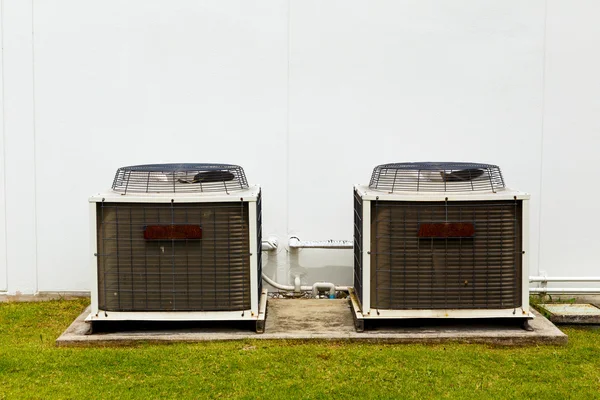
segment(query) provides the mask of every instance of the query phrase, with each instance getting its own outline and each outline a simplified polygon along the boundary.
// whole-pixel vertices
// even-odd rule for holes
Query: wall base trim
[[[35,294],[26,294],[14,293],[0,292],[0,303],[5,302],[32,302],[56,300],[62,299],[67,300],[78,298],[86,298],[90,297],[90,291],[41,291]]]

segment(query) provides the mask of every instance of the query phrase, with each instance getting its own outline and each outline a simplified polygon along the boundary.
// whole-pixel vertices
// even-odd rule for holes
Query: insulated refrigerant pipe
[[[353,249],[353,242],[348,240],[307,241],[302,241],[297,237],[292,236],[289,240],[289,249],[296,249],[310,248],[315,249]],[[300,286],[299,282],[295,282],[295,286],[279,284],[270,279],[263,274],[264,281],[281,290],[293,291],[306,291],[311,290],[318,293],[318,289],[329,289],[332,284],[327,282],[318,282],[311,286]],[[536,276],[529,276],[529,282],[534,283],[561,282],[600,282],[600,277],[558,277]],[[571,294],[582,293],[600,293],[600,288],[551,288],[543,287],[541,288],[530,288],[530,293],[567,293]],[[277,249],[278,243],[277,238],[270,238],[262,242],[263,250],[268,251]],[[348,286],[334,286],[336,291],[348,291]],[[299,280],[297,276],[296,280]]]
[[[539,293],[560,294],[600,294],[600,288],[530,288],[529,291],[531,293]]]
[[[557,277],[535,276],[530,276],[529,279],[530,282],[600,282],[600,277]]]
[[[313,290],[313,286],[290,285],[286,285],[278,283],[271,279],[263,273],[262,276],[263,280],[270,285],[280,290],[289,291],[293,291],[297,292],[304,291],[309,291]],[[294,280],[299,282],[299,276],[298,278]]]
[[[300,285],[300,278],[298,277],[295,278],[295,285],[286,285],[276,282],[267,276],[263,272],[262,278],[265,282],[274,287],[280,290],[289,291],[299,292],[304,291],[311,291],[315,297],[320,290],[329,290],[329,295],[335,297],[335,291],[347,291],[350,289],[346,286],[337,286],[332,283],[328,282],[317,282],[310,286],[304,285]]]
[[[536,283],[541,283],[543,287],[531,288],[529,289],[530,293],[567,294],[600,294],[600,288],[549,288],[546,286],[548,282],[600,282],[600,277],[559,277],[537,276],[529,276],[529,282]]]
[[[289,248],[292,249],[310,248],[317,249],[353,249],[353,241],[349,240],[337,240],[315,241],[302,241],[297,237],[293,236],[289,238]]]
[[[311,286],[301,285],[299,276],[296,276],[294,280],[294,285],[285,285],[274,281],[263,273],[262,274],[262,279],[270,285],[280,290],[291,291],[298,293],[302,291],[311,291],[316,298],[320,290],[328,290],[329,292],[330,298],[335,298],[335,291],[349,291],[349,286],[336,286],[335,284],[328,282],[316,282]],[[278,247],[278,240],[274,237],[269,237],[261,243],[263,251],[275,251]],[[348,241],[328,241],[327,243],[336,242],[337,246],[342,242],[350,242]],[[348,248],[346,247],[311,247],[314,248]],[[314,244],[319,242],[309,242]],[[291,249],[295,247],[290,245]],[[295,239],[299,242],[298,238]],[[290,238],[290,244],[292,241]]]
[[[317,282],[313,284],[312,291],[313,297],[317,297],[320,290],[328,290],[329,292],[329,298],[334,300],[335,296],[336,288],[334,284],[327,282]]]

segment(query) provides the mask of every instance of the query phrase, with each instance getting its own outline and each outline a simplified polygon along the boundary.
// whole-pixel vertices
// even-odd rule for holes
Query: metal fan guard
[[[500,168],[496,165],[466,162],[416,162],[412,163],[394,163],[378,165],[373,171],[370,182],[369,187],[371,189],[389,192],[453,192],[486,191],[496,192],[505,188],[504,180]]]
[[[180,164],[152,164],[121,167],[116,172],[112,187],[113,191],[119,192],[124,194],[129,193],[200,193],[217,192],[226,193],[248,189],[249,187],[243,168],[237,165],[223,164],[209,164],[184,163]]]

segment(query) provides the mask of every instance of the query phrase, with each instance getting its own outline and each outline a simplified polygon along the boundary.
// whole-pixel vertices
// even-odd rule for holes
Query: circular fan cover
[[[240,166],[225,164],[148,164],[118,168],[112,186],[113,191],[124,193],[181,193],[204,192],[221,192],[226,193],[247,189],[249,188],[244,171]]]
[[[499,167],[495,165],[465,162],[416,162],[414,163],[395,163],[378,165],[374,168],[369,186],[372,189],[390,192],[453,192],[476,191],[490,191],[495,192],[506,187]]]

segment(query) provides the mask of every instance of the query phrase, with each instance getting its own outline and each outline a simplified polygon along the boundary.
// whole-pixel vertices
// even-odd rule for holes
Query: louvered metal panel
[[[363,203],[359,193],[354,189],[354,243],[353,247],[354,255],[354,288],[359,300],[362,305],[363,293],[363,247],[362,249],[363,237],[362,233],[363,227]]]
[[[408,202],[392,201],[372,201],[371,209],[371,307],[385,309],[500,309],[521,307],[522,239],[521,235],[522,205],[521,200],[507,201]],[[474,235],[467,237],[419,237],[419,229],[424,224],[429,224],[429,228],[438,224],[453,224],[455,222],[474,227]]]
[[[262,291],[262,193],[260,190],[257,197],[256,205],[257,223],[257,247],[256,251],[257,259],[257,278],[258,298],[260,298]]]
[[[98,279],[99,308],[108,311],[230,311],[250,309],[250,259],[248,209],[248,202],[222,203],[103,203],[97,203]],[[147,226],[166,226],[189,225],[200,226],[202,239],[148,240],[143,237]]]

